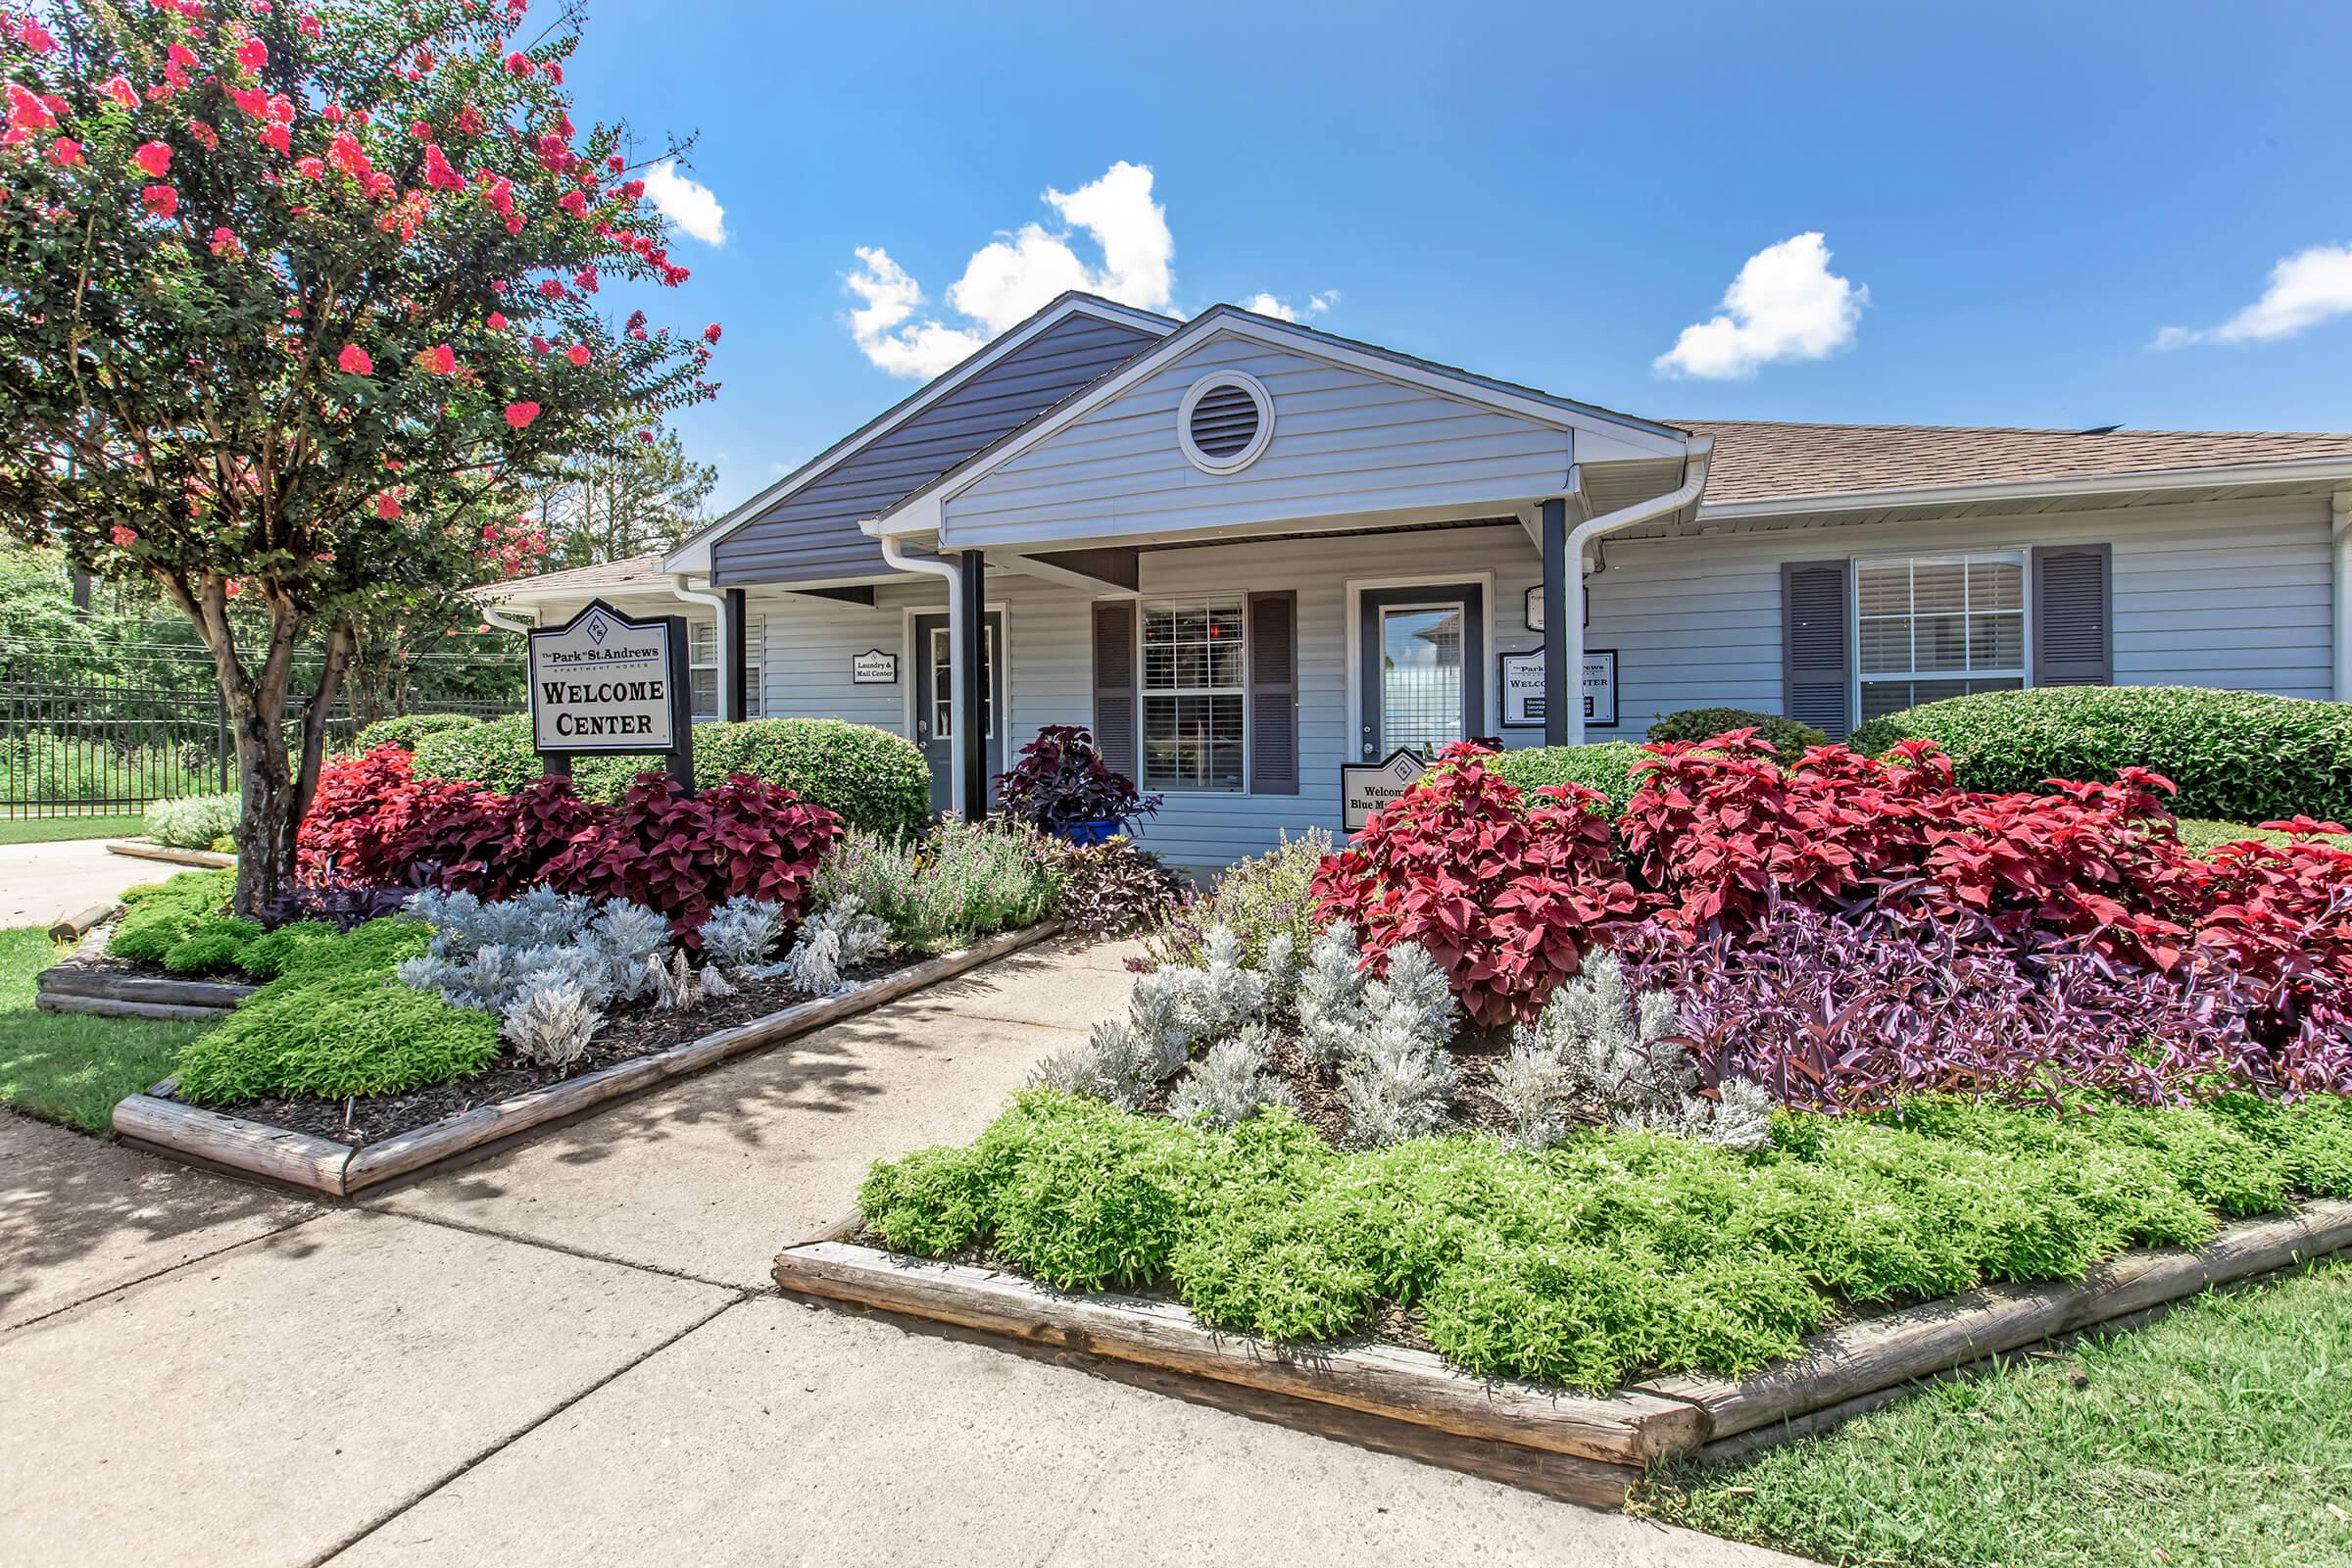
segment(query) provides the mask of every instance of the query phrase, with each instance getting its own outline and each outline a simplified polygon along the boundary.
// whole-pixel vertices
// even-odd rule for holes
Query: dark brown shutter
[[[1784,639],[1784,715],[1821,730],[1833,740],[1843,739],[1851,730],[1852,662],[1847,562],[1783,563]]]
[[[1249,674],[1250,788],[1253,794],[1296,795],[1299,789],[1298,731],[1297,597],[1295,592],[1249,594],[1247,630]]]
[[[1102,601],[1093,606],[1094,676],[1094,733],[1099,751],[1106,763],[1132,780],[1139,779],[1137,723],[1135,605],[1129,601]]]
[[[2111,684],[2113,679],[2111,545],[2036,547],[2032,551],[2034,646],[2032,684],[2041,686]]]

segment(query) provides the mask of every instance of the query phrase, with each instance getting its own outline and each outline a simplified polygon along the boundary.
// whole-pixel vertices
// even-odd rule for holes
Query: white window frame
[[[728,655],[719,620],[691,618],[688,625],[690,709],[694,703],[693,678],[696,673],[710,671],[717,677]],[[762,717],[762,685],[764,627],[763,616],[747,611],[744,707],[748,720]],[[708,631],[713,656],[707,661],[696,657],[697,634]],[[724,710],[707,713],[695,710],[691,715],[694,723],[707,723],[726,720]],[[713,681],[723,700],[724,679]]]
[[[1849,558],[1848,574],[1849,599],[1848,617],[1854,674],[1849,695],[1854,724],[1864,723],[1862,694],[1869,684],[1897,681],[1947,680],[1967,681],[2016,678],[2022,689],[2033,686],[2034,608],[2031,552],[2026,546],[2011,546],[1953,551],[1891,552]],[[1862,639],[1861,579],[1865,569],[1900,564],[1914,569],[1921,564],[1947,565],[1996,563],[2018,566],[2020,577],[2019,614],[2021,633],[2021,666],[2014,668],[1963,669],[1956,671],[1921,671],[1916,664],[1916,593],[1906,618],[1914,622],[1913,645],[1910,667],[1902,673],[1862,671]],[[1964,596],[1963,621],[1967,614]]]
[[[1146,793],[1177,794],[1216,799],[1248,798],[1250,794],[1251,733],[1250,661],[1254,646],[1249,631],[1249,592],[1240,590],[1136,596],[1135,627],[1136,754],[1138,789]],[[1203,784],[1151,782],[1148,710],[1150,698],[1239,696],[1242,707],[1242,760],[1239,786],[1229,789]],[[1153,610],[1198,606],[1207,608],[1227,600],[1238,607],[1243,642],[1243,674],[1239,687],[1187,687],[1156,690],[1148,685],[1145,630]]]

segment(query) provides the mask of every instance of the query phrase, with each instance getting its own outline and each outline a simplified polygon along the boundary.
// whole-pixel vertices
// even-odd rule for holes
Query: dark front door
[[[1403,746],[1431,759],[1446,745],[1486,733],[1485,691],[1484,590],[1474,583],[1361,590],[1358,607],[1359,665],[1358,760],[1377,761]]]
[[[934,810],[950,809],[954,802],[953,773],[955,762],[953,687],[948,616],[944,613],[918,614],[912,618],[916,675],[914,692],[916,739],[931,769],[931,798]],[[1003,640],[1003,613],[991,611],[986,617],[982,723],[987,742],[988,769],[991,777],[1004,769],[1003,726],[997,719],[1004,709],[1004,673],[996,653]]]

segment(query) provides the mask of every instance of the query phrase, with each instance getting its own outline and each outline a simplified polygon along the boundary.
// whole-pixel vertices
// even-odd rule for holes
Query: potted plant
[[[1049,725],[1022,749],[1013,768],[996,778],[1000,808],[1007,815],[1073,844],[1099,844],[1119,833],[1133,820],[1155,813],[1161,797],[1141,795],[1132,780],[1104,762],[1086,726]]]

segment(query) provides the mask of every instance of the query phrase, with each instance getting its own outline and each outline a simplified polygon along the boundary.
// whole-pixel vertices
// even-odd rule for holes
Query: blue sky
[[[2352,52],[2352,6],[2262,4],[1872,6],[1235,5],[792,5],[600,0],[571,78],[587,118],[625,117],[646,137],[700,132],[689,174],[723,208],[723,241],[675,247],[696,275],[660,313],[682,327],[722,320],[721,398],[681,419],[690,450],[721,467],[717,504],[739,501],[919,384],[901,371],[936,363],[1072,270],[1175,315],[1268,293],[1328,329],[1650,416],[2212,428],[2352,429],[2352,135],[2341,73]],[[886,309],[858,335],[858,276]]]

